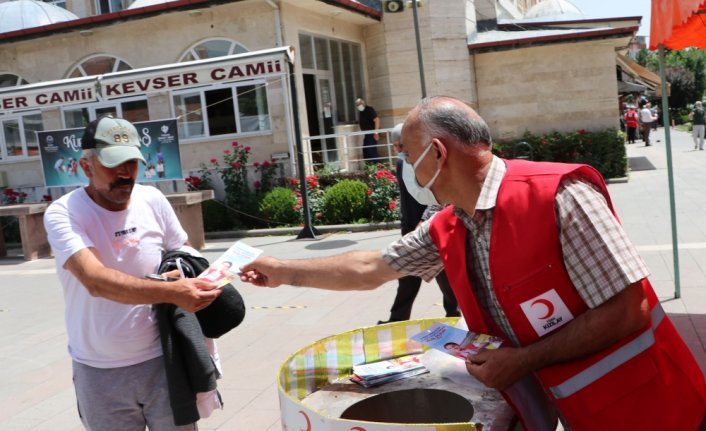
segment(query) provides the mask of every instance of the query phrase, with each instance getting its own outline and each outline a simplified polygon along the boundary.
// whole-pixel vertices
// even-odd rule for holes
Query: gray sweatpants
[[[145,362],[125,367],[105,369],[95,368],[73,361],[73,377],[77,398],[79,414],[84,427],[89,431],[144,431],[146,426],[151,431],[192,431],[198,429],[196,423],[184,426],[175,426],[170,405],[163,359],[159,357]]]

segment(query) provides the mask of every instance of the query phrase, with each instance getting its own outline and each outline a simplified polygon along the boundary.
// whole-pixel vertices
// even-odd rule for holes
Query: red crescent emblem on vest
[[[552,316],[554,313],[554,305],[549,300],[543,299],[537,299],[531,303],[531,306],[535,306],[533,305],[538,304],[545,305],[543,306],[547,307],[547,311],[545,315],[538,318],[543,320],[548,318]]]
[[[356,426],[356,427],[351,428],[350,431],[367,431],[364,428]]]
[[[299,413],[305,418],[306,424],[306,428],[301,430],[302,431],[311,431],[311,424],[310,420],[308,416],[305,412],[300,410],[298,413]]]

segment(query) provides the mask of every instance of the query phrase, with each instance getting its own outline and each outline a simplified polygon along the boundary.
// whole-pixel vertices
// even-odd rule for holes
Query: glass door
[[[320,129],[323,135],[330,135],[335,133],[334,122],[331,81],[331,77],[319,77],[317,85],[318,104],[321,108],[321,114],[319,119],[320,123]],[[329,163],[338,162],[339,160],[336,142],[336,138],[332,137],[324,138],[325,148],[323,152],[325,163]]]

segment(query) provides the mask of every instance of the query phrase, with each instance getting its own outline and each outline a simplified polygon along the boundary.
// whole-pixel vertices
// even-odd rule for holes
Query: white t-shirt
[[[639,113],[640,117],[640,122],[645,123],[650,123],[654,120],[652,112],[649,108],[645,107],[641,109]]]
[[[133,365],[162,355],[155,315],[151,305],[139,305],[123,304],[103,298],[91,296],[87,289],[63,266],[70,256],[83,249],[94,247],[105,266],[139,277],[156,272],[164,250],[177,249],[186,242],[187,236],[168,201],[157,188],[136,184],[132,193],[129,207],[122,211],[110,211],[97,205],[82,188],[62,196],[48,207],[44,217],[44,223],[56,260],[57,272],[63,287],[65,300],[65,314],[69,343],[69,353],[75,361],[97,368],[111,368]]]

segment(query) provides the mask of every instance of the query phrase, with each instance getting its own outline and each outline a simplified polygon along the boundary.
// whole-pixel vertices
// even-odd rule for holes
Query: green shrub
[[[204,230],[207,232],[213,232],[233,230],[236,226],[235,219],[236,221],[237,214],[226,207],[222,202],[215,200],[208,200],[203,202],[202,203],[202,210],[204,225]]]
[[[537,161],[550,161],[572,163],[581,163],[590,165],[597,169],[606,179],[611,178],[622,177],[627,174],[627,160],[623,133],[614,129],[592,132],[581,129],[575,132],[561,133],[556,131],[545,135],[534,135],[528,132],[520,139],[503,142],[498,142],[493,145],[493,152],[503,158],[514,158],[525,157]],[[530,150],[519,142],[526,142],[529,146]]]
[[[357,180],[342,180],[325,190],[322,205],[322,216],[324,224],[341,224],[358,222],[367,217],[368,213],[368,202],[367,195],[368,187],[364,182]]]
[[[265,194],[260,202],[260,210],[264,218],[268,220],[268,226],[295,225],[301,222],[301,218],[299,213],[295,208],[298,202],[296,194],[292,190],[281,187],[276,187],[269,192]]]
[[[346,180],[358,180],[364,182],[368,180],[369,173],[365,170],[360,171],[344,172],[325,172],[317,176],[319,182],[321,187],[325,189],[332,186],[341,181]]]
[[[18,219],[16,216],[2,216],[0,219],[0,235],[4,235],[4,239],[6,243],[20,243],[21,241]]]

